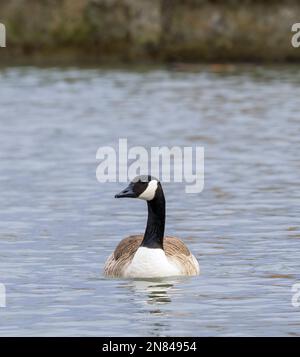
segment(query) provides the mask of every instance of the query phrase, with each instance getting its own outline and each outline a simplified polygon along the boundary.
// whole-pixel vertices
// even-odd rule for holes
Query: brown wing
[[[105,264],[104,271],[105,275],[113,277],[119,277],[123,276],[125,270],[132,260],[143,239],[143,235],[133,235],[124,239],[119,243],[114,252],[110,255]],[[183,242],[179,238],[167,236],[164,239],[164,251],[168,258],[181,267],[182,273],[184,275],[195,275],[199,274],[199,266],[197,261]]]
[[[142,241],[143,237],[142,235],[132,235],[122,240],[117,246],[114,252],[110,255],[105,264],[104,271],[105,275],[109,276],[120,277],[123,275],[124,271],[133,258]]]
[[[195,257],[191,253],[185,244],[179,238],[173,237],[164,237],[164,249],[166,254],[168,258],[181,267],[182,273],[184,275],[198,275],[200,271],[199,269],[199,265]]]
[[[167,235],[164,239],[164,248],[166,255],[171,256],[178,254],[181,254],[185,256],[189,256],[191,254],[189,250],[182,240],[181,242],[181,240],[179,238],[168,236]]]

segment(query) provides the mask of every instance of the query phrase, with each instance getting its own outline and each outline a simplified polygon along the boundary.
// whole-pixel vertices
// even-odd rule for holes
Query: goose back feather
[[[113,253],[108,258],[105,264],[104,272],[106,276],[115,277],[122,277],[126,276],[126,270],[132,261],[143,240],[143,235],[131,235],[120,242]],[[163,248],[167,258],[177,266],[179,267],[182,275],[195,275],[199,274],[199,266],[197,260],[190,252],[186,245],[178,238],[170,236],[166,236],[164,239]]]

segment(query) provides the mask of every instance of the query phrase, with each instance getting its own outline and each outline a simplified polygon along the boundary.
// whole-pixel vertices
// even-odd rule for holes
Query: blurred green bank
[[[0,49],[0,61],[21,60],[25,58],[40,60],[94,60],[104,62],[141,62],[145,61],[158,62],[255,62],[259,61],[274,62],[299,61],[300,57],[300,48],[294,48],[291,44],[292,33],[291,28],[293,23],[300,22],[300,3],[295,0],[280,1],[275,0],[148,0],[12,0],[0,2],[0,22],[6,26],[7,36],[7,47]]]

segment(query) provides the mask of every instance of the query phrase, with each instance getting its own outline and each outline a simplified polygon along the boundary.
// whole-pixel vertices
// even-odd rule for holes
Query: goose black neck
[[[143,240],[141,246],[149,248],[154,248],[163,249],[163,243],[165,224],[165,200],[163,192],[160,186],[157,189],[155,196],[152,201],[147,201],[148,209],[148,215],[147,224]]]

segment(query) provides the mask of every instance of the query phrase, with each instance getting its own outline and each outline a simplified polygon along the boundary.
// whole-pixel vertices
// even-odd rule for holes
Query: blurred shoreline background
[[[280,1],[275,0],[150,0],[12,0],[0,2],[0,22],[6,26],[7,38],[7,47],[0,50],[0,63],[23,63],[27,61],[31,64],[52,62],[59,63],[81,62],[106,63],[163,63],[176,62],[189,63],[258,62],[274,63],[295,62],[300,59],[300,50],[291,46],[291,26],[300,20],[300,9],[299,2],[295,0]]]

